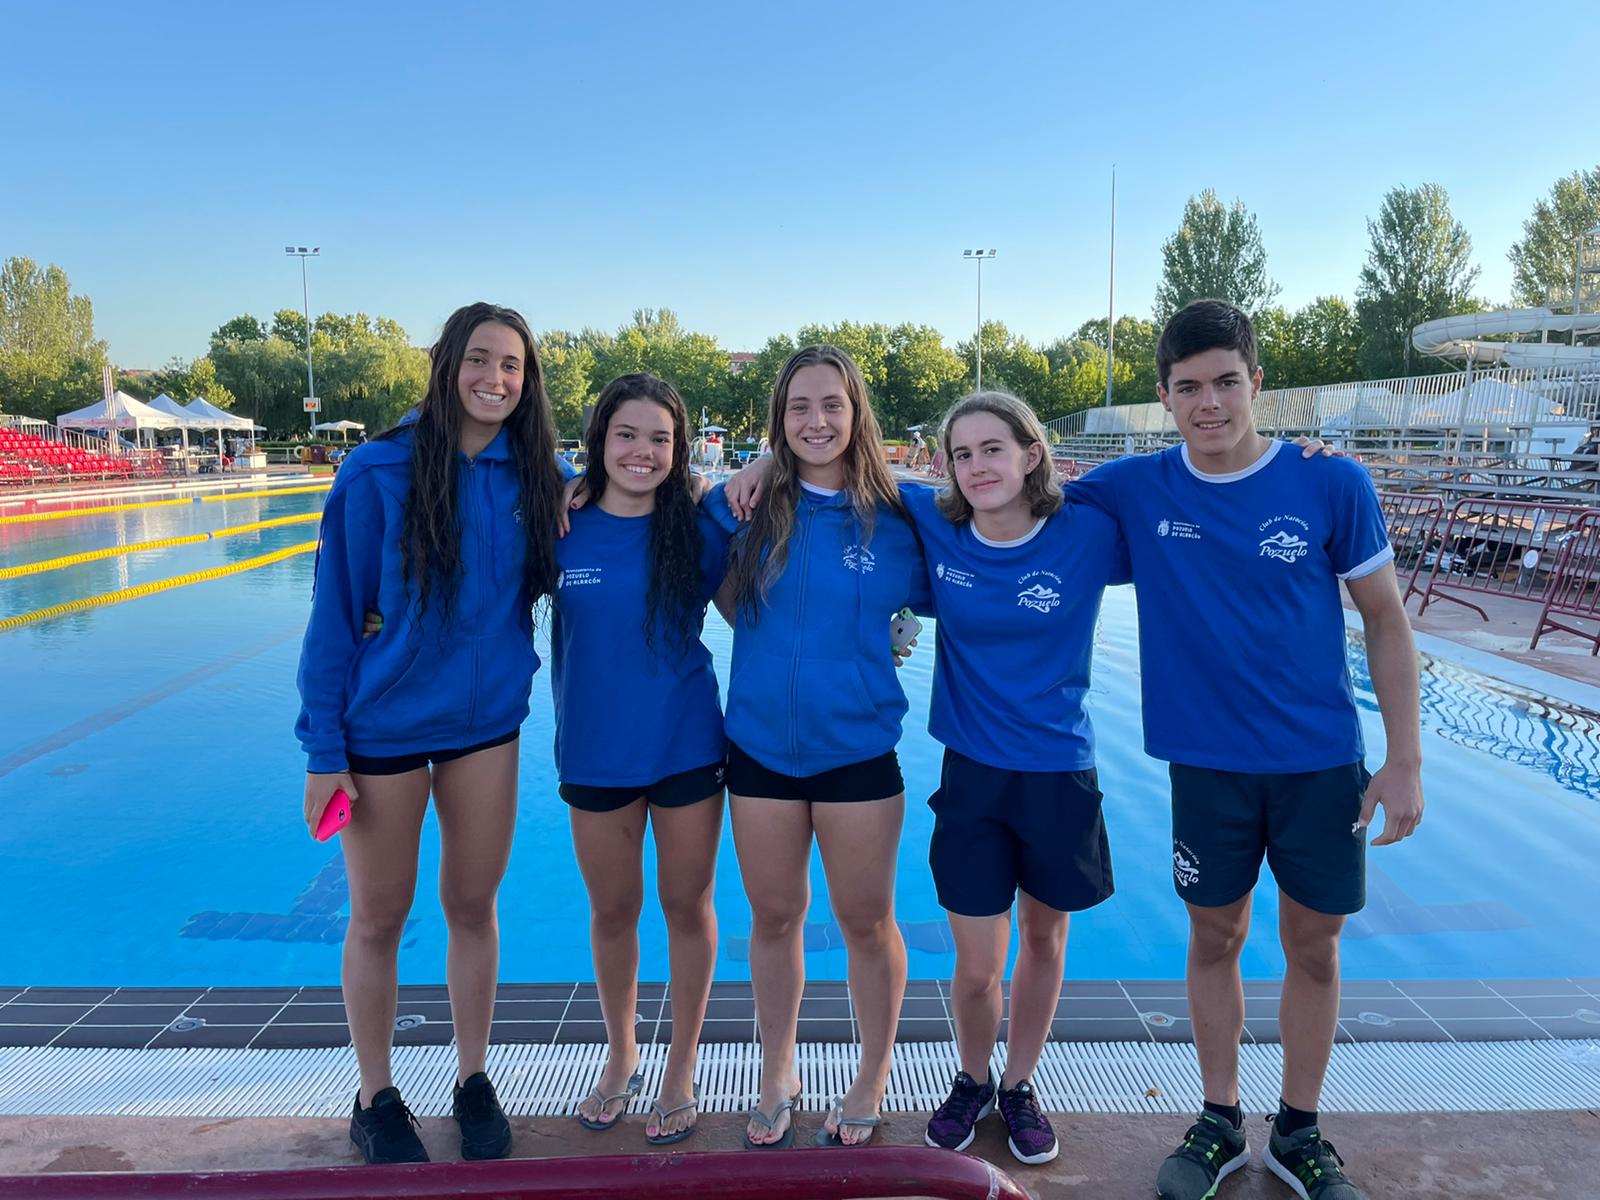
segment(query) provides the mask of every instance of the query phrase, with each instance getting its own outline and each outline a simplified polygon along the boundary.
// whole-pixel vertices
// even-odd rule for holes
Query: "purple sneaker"
[[[927,1126],[925,1140],[928,1146],[959,1151],[966,1149],[974,1140],[976,1123],[991,1113],[995,1105],[995,1085],[991,1076],[981,1085],[963,1071],[957,1071],[949,1097],[936,1109]]]
[[[1039,1107],[1034,1090],[1029,1080],[1024,1079],[1013,1089],[1000,1088],[997,1092],[998,1106],[1009,1130],[1008,1146],[1014,1157],[1020,1162],[1031,1165],[1043,1164],[1056,1158],[1059,1152],[1059,1144],[1051,1126]]]

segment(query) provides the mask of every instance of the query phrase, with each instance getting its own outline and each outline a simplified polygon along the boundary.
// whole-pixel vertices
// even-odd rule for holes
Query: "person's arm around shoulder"
[[[729,508],[739,521],[747,521],[752,517],[764,494],[766,480],[772,469],[772,459],[770,453],[757,457],[730,478],[722,487],[725,491]]]

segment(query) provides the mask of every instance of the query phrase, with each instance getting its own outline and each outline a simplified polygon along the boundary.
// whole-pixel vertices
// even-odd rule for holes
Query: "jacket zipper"
[[[796,618],[792,644],[789,713],[791,760],[797,775],[802,773],[798,737],[800,650],[805,621],[806,586],[809,572],[809,544],[813,527],[814,507],[802,495],[800,513],[803,523],[801,545],[799,590],[796,607]]]

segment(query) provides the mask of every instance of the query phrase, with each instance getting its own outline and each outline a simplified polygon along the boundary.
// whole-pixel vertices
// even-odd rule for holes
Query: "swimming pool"
[[[0,634],[0,930],[0,985],[322,985],[336,982],[346,889],[337,847],[310,842],[300,820],[303,759],[294,740],[295,676],[313,563],[307,554],[265,568]],[[1448,662],[1429,662],[1424,684],[1426,822],[1415,840],[1370,854],[1369,907],[1351,922],[1343,946],[1349,978],[1600,977],[1600,949],[1590,917],[1600,902],[1600,717],[1503,685]],[[1066,968],[1072,978],[1175,979],[1183,974],[1186,921],[1171,886],[1165,767],[1141,753],[1134,597],[1126,588],[1108,593],[1097,639],[1093,712],[1117,881],[1114,899],[1075,920]],[[522,801],[513,860],[501,901],[502,979],[533,982],[588,979],[586,905],[550,760],[553,725],[547,678],[541,671],[522,742]],[[940,748],[925,731],[932,636],[902,674],[913,704],[900,750],[909,793],[896,896],[914,977],[948,976],[954,958],[925,862],[932,819],[923,801],[937,783]],[[0,566],[318,510],[321,495],[241,499],[0,527]],[[294,526],[137,554],[0,583],[0,618],[88,595],[239,561],[309,539],[315,526]],[[417,905],[402,945],[402,982],[442,979],[444,927],[434,890],[438,861],[430,817]],[[719,979],[747,979],[748,914],[727,835],[718,863]],[[843,979],[846,960],[815,862],[806,967],[811,978]],[[1242,965],[1247,977],[1279,973],[1275,896],[1265,875]],[[1373,763],[1381,759],[1382,732],[1357,636],[1350,653]],[[666,977],[665,929],[648,904],[641,933],[642,978]],[[713,613],[707,637],[725,684],[730,633]]]

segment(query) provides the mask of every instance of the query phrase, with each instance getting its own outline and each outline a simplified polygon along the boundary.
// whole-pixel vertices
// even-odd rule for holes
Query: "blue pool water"
[[[335,983],[346,891],[338,848],[309,841],[300,818],[303,761],[292,735],[299,640],[308,605],[312,559],[306,555],[258,570],[0,634],[0,985],[262,985]],[[1416,839],[1371,853],[1370,906],[1350,923],[1343,949],[1350,978],[1600,976],[1600,947],[1591,918],[1600,905],[1600,715],[1560,708],[1444,662],[1430,664],[1424,683],[1427,820]],[[1165,768],[1141,753],[1135,608],[1129,588],[1109,592],[1097,640],[1093,708],[1118,889],[1112,901],[1074,920],[1067,971],[1077,978],[1178,978],[1183,972],[1186,922],[1171,887]],[[522,743],[522,800],[514,856],[501,903],[503,980],[588,979],[585,900],[549,758],[553,727],[547,678],[540,673]],[[897,896],[914,978],[949,975],[953,957],[925,863],[931,817],[923,801],[936,784],[940,749],[924,731],[932,638],[902,673],[913,705],[900,751],[909,790]],[[0,528],[0,566],[318,510],[321,495],[226,501]],[[0,617],[247,558],[315,537],[313,523],[129,556],[0,583]],[[429,819],[418,899],[400,962],[405,983],[443,978],[444,926],[435,895],[437,841]],[[718,865],[719,979],[746,978],[748,920],[731,843],[726,835]],[[814,978],[843,978],[846,966],[819,864],[815,863],[806,970]],[[1264,875],[1243,967],[1253,977],[1278,973],[1275,893]],[[1383,737],[1357,638],[1350,651],[1374,766],[1381,758]],[[665,931],[647,904],[642,934],[642,977],[666,977]],[[707,632],[725,681],[729,632],[713,614]]]

